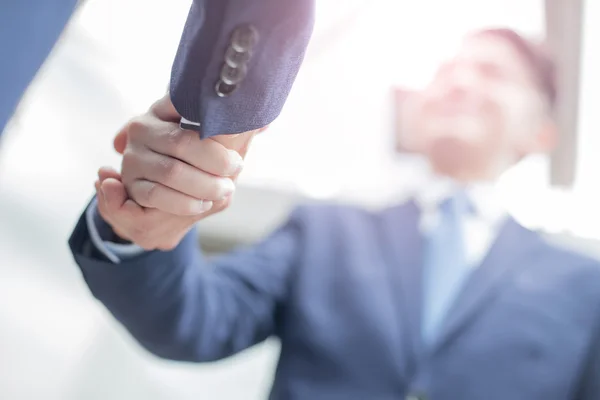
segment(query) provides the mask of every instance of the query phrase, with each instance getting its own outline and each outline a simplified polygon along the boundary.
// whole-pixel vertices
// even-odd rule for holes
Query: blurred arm
[[[81,218],[69,242],[73,254],[91,291],[146,349],[158,356],[171,359],[198,362],[216,360],[231,355],[259,342],[276,333],[278,309],[285,304],[290,274],[296,262],[300,240],[300,218],[296,214],[284,225],[261,243],[251,248],[226,255],[210,262],[204,259],[198,249],[196,233],[192,230],[173,251],[151,251],[123,261],[117,265],[96,252],[89,252],[90,238],[86,217]]]
[[[10,119],[24,93],[55,44],[78,4],[78,0],[38,0],[20,1],[0,1],[0,48],[2,52],[2,60],[0,64],[0,137],[5,126]]]

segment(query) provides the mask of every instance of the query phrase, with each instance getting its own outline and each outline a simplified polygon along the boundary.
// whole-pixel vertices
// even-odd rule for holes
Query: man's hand
[[[179,116],[167,95],[152,106],[146,114],[131,121],[115,138],[114,145],[116,150],[123,155],[121,174],[108,168],[101,168],[96,186],[98,197],[98,208],[101,215],[119,236],[135,243],[148,250],[156,249],[167,250],[174,248],[197,221],[227,208],[235,188],[234,183],[243,165],[243,159],[254,135],[261,130],[234,135],[227,135],[201,140],[196,132],[181,130],[179,126]]]
[[[136,244],[147,250],[169,250],[174,249],[192,226],[198,221],[203,218],[203,214],[186,216],[179,216],[155,209],[141,207],[134,201],[128,198],[127,192],[119,173],[109,168],[101,168],[99,172],[99,179],[96,184],[98,210],[103,219],[112,227],[114,232],[120,237]]]

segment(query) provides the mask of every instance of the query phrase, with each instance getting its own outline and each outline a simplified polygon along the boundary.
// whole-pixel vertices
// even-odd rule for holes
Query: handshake
[[[123,155],[121,173],[106,167],[100,168],[96,185],[98,212],[120,238],[132,242],[147,250],[172,250],[196,222],[210,215],[220,212],[228,207],[235,189],[236,179],[243,167],[243,160],[253,137],[265,128],[233,135],[226,135],[200,140],[197,132],[182,130],[179,126],[180,117],[171,101],[168,94],[153,105],[147,113],[130,121],[117,135],[114,140],[115,150]]]

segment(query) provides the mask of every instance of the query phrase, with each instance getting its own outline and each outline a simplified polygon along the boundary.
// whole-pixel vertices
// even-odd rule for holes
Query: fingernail
[[[220,186],[221,194],[220,198],[222,199],[232,194],[235,190],[235,185],[233,181],[231,179],[227,178],[220,178],[221,182]]]
[[[193,210],[194,213],[198,213],[199,214],[207,211],[211,209],[213,205],[213,202],[208,200],[201,200],[199,201],[194,203]]]
[[[231,170],[229,174],[230,175],[234,175],[240,172],[243,167],[244,163],[244,161],[240,154],[233,150],[228,150],[229,153]]]

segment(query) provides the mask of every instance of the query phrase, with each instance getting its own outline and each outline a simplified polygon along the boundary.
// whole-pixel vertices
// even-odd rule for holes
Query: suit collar
[[[404,353],[410,356],[401,361],[408,374],[416,368],[422,357],[435,352],[447,345],[463,329],[481,313],[515,271],[527,265],[527,261],[539,246],[541,239],[538,234],[523,227],[510,217],[506,217],[499,230],[499,235],[481,264],[467,280],[463,289],[449,310],[437,339],[428,350],[421,341],[421,320],[423,292],[422,288],[423,238],[418,229],[420,212],[416,201],[410,201],[403,205],[388,209],[382,213],[382,225],[386,242],[383,247],[386,251],[389,260],[390,288],[394,300],[398,307]]]

